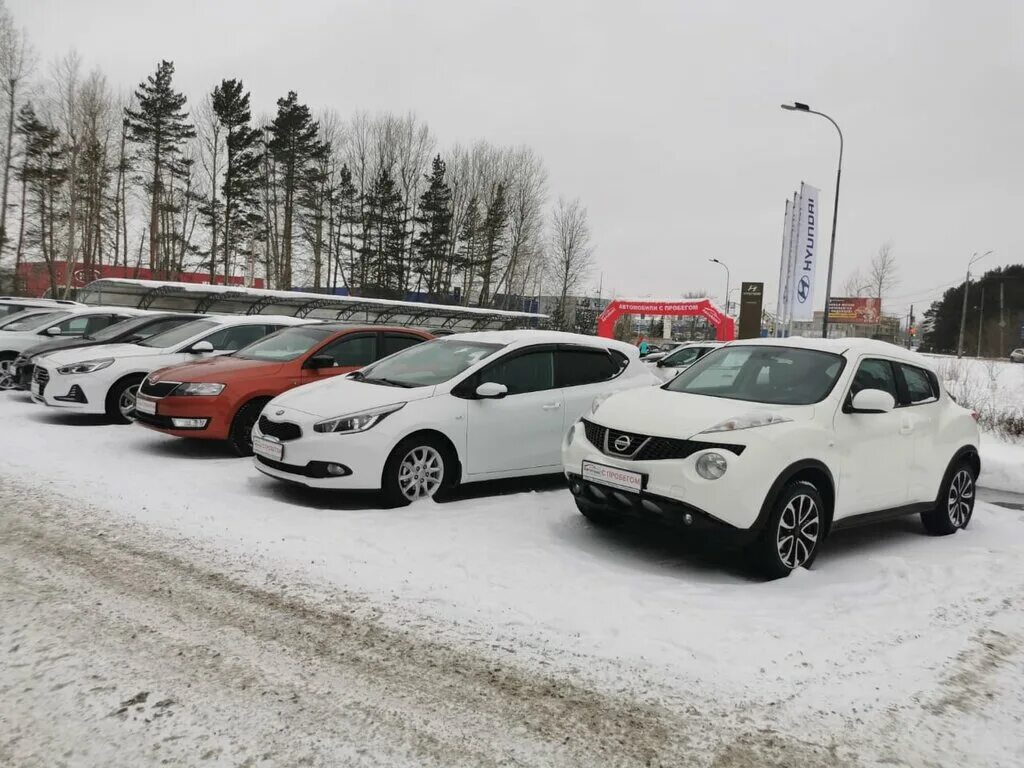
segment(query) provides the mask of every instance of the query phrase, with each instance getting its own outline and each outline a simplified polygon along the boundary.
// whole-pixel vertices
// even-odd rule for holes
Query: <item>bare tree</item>
[[[577,199],[567,202],[560,198],[552,214],[550,243],[549,268],[559,293],[559,300],[553,320],[560,329],[568,329],[567,299],[570,293],[576,290],[593,267],[593,249],[590,243],[591,237],[586,210]]]
[[[892,244],[887,242],[881,246],[870,264],[867,276],[867,285],[869,286],[870,296],[879,299],[880,305],[885,297],[899,282],[896,259],[892,249]]]
[[[843,296],[850,297],[857,297],[866,295],[869,291],[870,286],[862,271],[858,268],[850,273],[843,285]]]
[[[0,3],[0,91],[3,95],[7,112],[3,151],[2,189],[0,189],[0,257],[7,242],[6,220],[8,207],[10,172],[14,161],[13,152],[14,126],[20,90],[34,67],[35,58],[23,32],[15,26],[13,19],[5,7]]]
[[[226,132],[213,107],[212,95],[208,95],[198,103],[196,111],[196,129],[200,160],[203,170],[204,185],[209,195],[200,209],[206,220],[209,232],[209,276],[211,284],[215,282],[218,247],[218,237],[221,218],[221,204],[217,197],[223,174]],[[229,284],[230,276],[225,273],[224,284]]]

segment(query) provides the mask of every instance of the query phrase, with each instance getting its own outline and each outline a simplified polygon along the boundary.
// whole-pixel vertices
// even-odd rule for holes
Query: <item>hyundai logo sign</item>
[[[800,279],[797,288],[797,294],[798,300],[802,303],[806,302],[810,293],[811,285],[809,276],[803,275]]]
[[[628,450],[631,445],[631,438],[625,435],[621,435],[615,439],[613,446],[616,451],[622,453]]]

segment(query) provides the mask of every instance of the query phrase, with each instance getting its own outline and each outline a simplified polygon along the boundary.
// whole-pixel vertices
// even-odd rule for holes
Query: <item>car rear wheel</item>
[[[268,400],[267,399],[249,401],[239,409],[232,421],[228,441],[232,449],[241,457],[253,455],[252,432],[258,420],[260,415]]]
[[[967,527],[973,514],[975,495],[975,478],[973,470],[968,462],[962,461],[953,467],[944,480],[938,502],[934,508],[922,513],[921,518],[926,531],[933,535],[948,535]]]
[[[405,506],[420,499],[431,498],[447,487],[454,485],[455,461],[448,446],[439,438],[426,434],[421,436],[415,435],[401,442],[392,452],[385,466],[382,481],[382,493],[387,504],[391,506]]]
[[[787,576],[795,569],[810,567],[816,557],[825,528],[825,507],[820,493],[814,484],[806,481],[795,481],[785,487],[775,504],[766,527],[754,545],[756,559],[763,574],[771,579]]]
[[[14,376],[13,364],[17,356],[17,353],[0,353],[0,390],[9,390],[15,388],[17,383]]]
[[[144,377],[138,376],[136,377],[127,377],[115,383],[108,392],[105,404],[106,415],[112,421],[116,423],[128,424],[134,421],[138,390]]]

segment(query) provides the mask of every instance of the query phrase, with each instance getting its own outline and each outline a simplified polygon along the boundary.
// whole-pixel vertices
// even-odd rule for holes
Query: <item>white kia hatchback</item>
[[[774,577],[811,564],[829,530],[904,514],[919,513],[928,532],[947,535],[967,526],[973,511],[975,481],[979,473],[979,430],[973,414],[955,403],[943,389],[926,358],[887,343],[864,339],[824,340],[793,338],[734,342],[711,353],[658,389],[616,394],[600,402],[567,433],[563,448],[564,468],[579,510],[596,523],[613,523],[633,515],[719,532],[748,543],[765,573]]]
[[[318,488],[382,490],[389,504],[404,504],[460,483],[561,471],[561,443],[564,432],[589,408],[596,395],[640,387],[653,392],[657,380],[641,362],[636,347],[609,339],[545,331],[510,331],[456,334],[408,348],[350,375],[302,386],[278,396],[265,407],[253,432],[255,467],[269,476]]]

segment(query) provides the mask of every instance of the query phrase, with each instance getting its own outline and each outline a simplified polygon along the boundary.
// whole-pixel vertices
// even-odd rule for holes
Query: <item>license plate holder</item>
[[[281,443],[257,436],[253,436],[253,450],[256,455],[278,462],[282,462],[284,454],[284,447]]]
[[[155,401],[142,397],[138,397],[136,401],[136,408],[137,412],[148,415],[157,415],[157,404]]]
[[[586,460],[582,464],[582,478],[586,481],[636,494],[640,494],[644,488],[646,477],[643,473]]]

